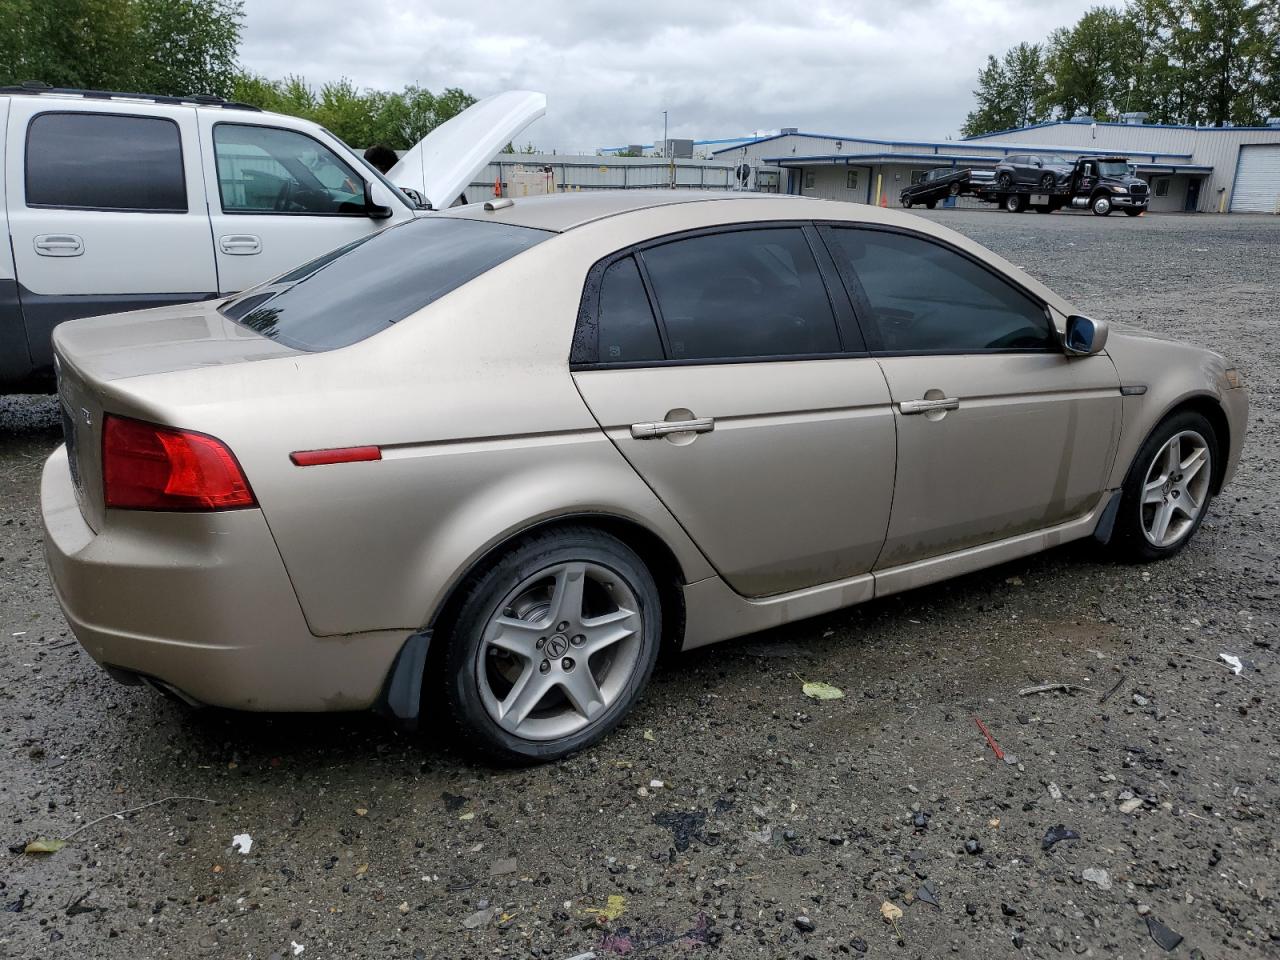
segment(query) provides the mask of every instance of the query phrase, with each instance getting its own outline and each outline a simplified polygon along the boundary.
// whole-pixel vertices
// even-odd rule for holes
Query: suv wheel
[[[653,671],[660,645],[661,609],[658,588],[642,560],[621,541],[590,528],[570,528],[527,537],[466,584],[458,613],[444,637],[444,698],[458,743],[469,752],[498,762],[519,763],[557,759],[595,743],[612,730],[633,704]]]
[[[1093,199],[1091,206],[1092,211],[1095,215],[1105,217],[1111,213],[1113,208],[1110,198],[1104,194],[1100,194]]]
[[[1146,562],[1171,556],[1185,546],[1202,522],[1211,498],[1217,440],[1212,424],[1200,413],[1185,411],[1168,418],[1156,428],[1140,449],[1125,481],[1112,543],[1129,559]]]
[[[1040,180],[1040,186],[1041,190],[1046,192],[1054,190],[1056,180],[1055,176],[1051,173],[1045,173]]]
[[[997,183],[1000,188],[1006,190],[1011,188],[1013,182],[1011,174],[1007,171],[1002,171],[997,178]]]

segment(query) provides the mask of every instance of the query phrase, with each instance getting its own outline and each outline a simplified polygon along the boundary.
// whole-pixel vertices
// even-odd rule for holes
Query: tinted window
[[[47,113],[34,116],[28,130],[26,158],[26,205],[154,212],[187,212],[187,198],[178,124],[168,119],[85,113]]]
[[[440,217],[418,219],[356,241],[243,294],[222,306],[223,314],[261,334],[302,350],[325,350],[345,346],[372,336],[517,254],[552,236],[550,232],[492,223]]]
[[[364,179],[323,144],[301,133],[277,128],[221,123],[214,127],[215,156],[223,211],[232,213],[321,214],[364,214]]]
[[[896,233],[853,229],[833,229],[826,235],[833,240],[832,251],[858,278],[866,299],[860,318],[875,325],[883,351],[932,352],[970,352],[1004,349],[1055,349],[1045,310],[1007,282],[967,258],[936,243]]]
[[[663,352],[653,313],[634,258],[629,257],[613,264],[606,270],[602,279],[598,315],[599,342],[598,359],[602,362],[625,362],[663,359]]]
[[[830,353],[841,350],[835,322],[822,278],[801,228],[778,228],[719,233],[672,242],[644,251],[643,256],[667,333],[673,360]]]

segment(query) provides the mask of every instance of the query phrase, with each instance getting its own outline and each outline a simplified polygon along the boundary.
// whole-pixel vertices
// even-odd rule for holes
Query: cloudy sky
[[[1054,28],[1072,23],[1098,0],[899,0],[790,3],[752,0],[534,0],[495,3],[310,0],[306,4],[248,0],[242,59],[249,68],[272,77],[299,73],[315,84],[344,75],[360,86],[398,89],[411,82],[433,90],[456,85],[479,97],[511,88],[537,89],[549,95],[548,115],[529,128],[526,138],[540,148],[571,152],[661,138],[662,110],[669,111],[671,137],[722,138],[789,125],[813,132],[932,138],[955,134],[971,105],[971,91],[984,58],[1023,40],[1039,41]]]

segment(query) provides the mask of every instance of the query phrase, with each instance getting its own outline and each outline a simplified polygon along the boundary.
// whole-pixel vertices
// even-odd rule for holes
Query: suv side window
[[[323,144],[302,133],[278,128],[242,124],[218,123],[213,130],[215,159],[223,212],[292,215],[365,215],[364,179]]]
[[[610,265],[602,276],[598,310],[598,361],[605,362],[659,361],[665,358],[654,315],[635,260],[629,256]]]
[[[179,127],[172,119],[82,112],[52,112],[35,115],[28,128],[26,147],[26,206],[116,211],[187,213],[188,205]]]
[[[831,227],[822,231],[845,277],[853,276],[861,292],[859,316],[879,341],[873,352],[898,353],[967,353],[993,351],[1050,351],[1058,349],[1045,308],[992,272],[952,249],[918,236],[880,230]]]
[[[643,250],[642,255],[667,335],[671,360],[686,360],[804,355],[835,353],[841,349],[835,318],[818,266],[801,227],[779,227],[720,232],[672,241]]]

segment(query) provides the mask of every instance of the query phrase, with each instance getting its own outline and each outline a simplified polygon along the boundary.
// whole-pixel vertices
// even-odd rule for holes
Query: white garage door
[[[1230,208],[1231,212],[1250,212],[1274,214],[1280,211],[1280,144],[1242,146],[1240,151],[1234,188]]]

